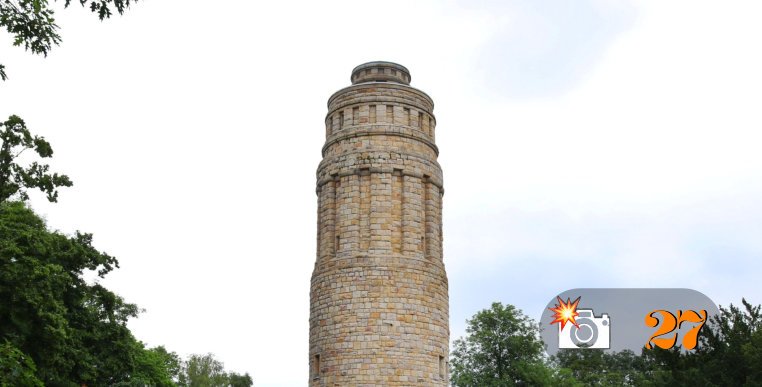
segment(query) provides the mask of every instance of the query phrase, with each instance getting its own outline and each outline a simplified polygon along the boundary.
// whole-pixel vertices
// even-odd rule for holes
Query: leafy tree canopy
[[[119,382],[112,385],[112,387],[143,387],[147,386],[158,387],[173,387],[177,386],[176,381],[178,377],[182,362],[177,354],[173,352],[169,352],[162,346],[150,349],[145,349],[142,343],[136,343],[139,347],[135,353],[135,368],[128,378],[124,378]]]
[[[588,386],[637,386],[644,385],[646,379],[645,372],[647,367],[644,359],[629,350],[612,353],[607,353],[600,349],[561,349],[553,359],[556,366],[570,371],[574,380],[581,385]]]
[[[544,361],[544,347],[539,335],[539,326],[512,305],[504,306],[500,303],[493,303],[490,309],[482,310],[467,321],[467,337],[458,339],[454,343],[451,362],[451,382],[453,386],[512,386],[551,385],[553,374]]]
[[[98,251],[92,246],[92,235],[77,232],[73,237],[48,231],[44,222],[22,202],[6,201],[0,204],[0,341],[7,344],[0,349],[3,355],[0,361],[0,381],[31,374],[47,386],[109,386],[138,381],[154,386],[171,386],[179,368],[177,355],[166,351],[161,347],[149,350],[136,340],[126,326],[127,319],[137,316],[139,310],[134,304],[130,304],[98,283],[90,284],[82,278],[85,271],[94,271],[101,278],[118,266],[118,261],[113,257]],[[18,385],[35,385],[33,378],[28,384],[22,383]]]
[[[0,28],[4,27],[13,37],[15,46],[21,46],[35,54],[47,55],[54,45],[60,45],[61,38],[58,33],[59,27],[55,22],[53,8],[48,0],[0,0]],[[88,7],[92,12],[97,14],[99,19],[103,20],[111,17],[114,10],[121,15],[133,3],[138,0],[77,0],[84,7]],[[0,79],[4,80],[8,79],[3,67],[0,63]],[[71,5],[71,0],[64,0],[64,9]]]
[[[36,367],[32,359],[13,346],[6,340],[4,345],[0,346],[0,386],[4,387],[9,386],[43,387],[42,383],[35,375]]]
[[[224,368],[224,364],[215,358],[213,354],[210,353],[205,355],[191,355],[185,363],[179,375],[179,386],[188,387],[249,387],[253,385],[252,379],[248,373],[241,375],[234,373],[227,373]]]
[[[253,385],[253,381],[251,377],[248,373],[242,375],[232,372],[229,376],[229,383],[230,387],[249,387]]]
[[[49,201],[56,202],[58,195],[57,187],[71,187],[72,183],[68,176],[55,173],[49,173],[49,165],[35,162],[26,167],[19,164],[18,160],[22,153],[30,149],[37,153],[40,158],[50,158],[53,154],[52,146],[43,137],[37,136],[32,136],[24,121],[17,116],[11,115],[8,120],[0,123],[0,162],[0,204],[16,195],[22,200],[28,200],[26,189],[37,188],[47,195]]]

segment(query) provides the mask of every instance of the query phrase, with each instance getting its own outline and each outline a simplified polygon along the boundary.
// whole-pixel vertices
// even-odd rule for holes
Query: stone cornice
[[[334,133],[326,139],[326,142],[322,149],[322,156],[325,157],[328,147],[342,140],[350,138],[380,135],[391,136],[395,136],[412,139],[419,141],[430,147],[438,157],[439,153],[438,148],[431,137],[422,132],[410,129],[406,130],[398,125],[388,124],[371,124],[369,125],[357,126],[348,128]]]

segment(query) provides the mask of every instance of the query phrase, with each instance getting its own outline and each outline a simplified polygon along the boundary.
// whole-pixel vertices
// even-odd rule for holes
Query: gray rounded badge
[[[580,288],[565,291],[555,296],[548,304],[542,314],[540,325],[542,338],[546,345],[548,355],[555,355],[559,349],[600,349],[617,352],[628,349],[640,355],[642,348],[648,349],[658,347],[666,349],[676,347],[685,350],[694,350],[699,344],[698,334],[720,311],[710,298],[696,290],[679,288]]]

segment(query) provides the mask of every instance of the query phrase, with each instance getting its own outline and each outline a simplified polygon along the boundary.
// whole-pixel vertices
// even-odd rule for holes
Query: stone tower
[[[356,67],[351,74],[352,85],[339,90],[329,98],[326,120],[326,141],[322,149],[323,159],[317,170],[318,215],[317,258],[311,282],[309,365],[309,386],[446,386],[448,382],[449,335],[448,284],[442,257],[442,172],[438,162],[432,99],[425,93],[410,86],[410,73],[404,66],[388,62],[370,62]]]

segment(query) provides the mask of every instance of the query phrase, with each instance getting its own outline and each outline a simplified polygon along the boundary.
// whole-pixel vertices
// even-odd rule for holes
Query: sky
[[[372,60],[399,62],[411,71],[413,85],[434,98],[440,161],[444,174],[444,259],[449,279],[451,339],[465,334],[466,320],[495,301],[512,304],[537,320],[548,302],[566,289],[600,287],[675,287],[699,290],[718,304],[762,303],[762,140],[761,3],[753,1],[393,1],[255,2],[167,0],[137,2],[124,15],[102,22],[85,9],[53,2],[63,42],[45,58],[12,46],[11,36],[0,32],[0,56],[10,79],[0,84],[0,117],[19,114],[33,133],[44,136],[54,148],[51,170],[68,174],[75,186],[61,190],[58,204],[48,204],[41,195],[32,195],[31,206],[46,219],[50,228],[70,235],[77,230],[93,233],[95,247],[117,257],[121,267],[100,282],[146,311],[128,324],[135,336],[150,346],[162,345],[181,355],[212,352],[231,371],[251,373],[257,386],[302,386],[308,377],[309,282],[315,259],[316,208],[315,175],[323,142],[327,98],[350,83],[351,68]]]

